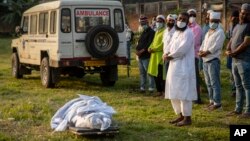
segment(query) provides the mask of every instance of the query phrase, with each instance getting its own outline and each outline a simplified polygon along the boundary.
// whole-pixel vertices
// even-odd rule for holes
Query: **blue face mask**
[[[156,23],[156,27],[157,29],[161,29],[164,25],[163,23],[157,22]]]
[[[143,30],[146,30],[148,27],[148,25],[144,25],[142,26]]]
[[[210,21],[209,26],[211,29],[216,29],[217,28],[219,24],[217,23],[211,22]]]

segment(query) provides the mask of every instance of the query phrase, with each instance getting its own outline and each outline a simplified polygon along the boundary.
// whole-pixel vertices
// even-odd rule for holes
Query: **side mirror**
[[[23,30],[20,26],[16,26],[15,31],[16,35],[19,35],[17,36],[22,35],[23,31]]]

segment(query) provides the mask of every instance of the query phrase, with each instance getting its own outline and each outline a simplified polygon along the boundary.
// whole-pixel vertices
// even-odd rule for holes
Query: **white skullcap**
[[[163,15],[159,15],[155,18],[158,19],[159,18],[164,20],[165,22],[165,16]]]
[[[210,13],[215,11],[211,10],[208,10],[207,13],[210,14]]]
[[[248,3],[244,3],[243,5],[242,3],[241,10],[245,10],[249,11],[250,9],[250,5]]]
[[[167,16],[167,20],[172,19],[172,20],[176,20],[176,18],[174,14],[170,14]]]
[[[172,14],[172,18],[173,16],[176,20],[178,16],[176,14]]]
[[[216,19],[220,20],[221,14],[220,12],[211,12],[210,15],[210,19]]]
[[[190,14],[190,12],[198,13],[197,12],[195,9],[190,9],[186,12],[189,14]]]

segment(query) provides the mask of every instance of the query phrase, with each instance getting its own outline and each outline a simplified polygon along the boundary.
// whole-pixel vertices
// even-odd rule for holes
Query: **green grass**
[[[226,113],[234,109],[235,101],[230,95],[229,73],[225,66],[225,58],[223,55],[222,62],[221,78],[222,82],[222,95],[223,111],[208,112],[203,110],[204,105],[194,105],[192,118],[193,124],[187,127],[175,127],[167,122],[176,116],[173,111],[170,101],[134,92],[130,91],[138,87],[139,83],[139,72],[133,52],[132,56],[133,58],[132,63],[130,77],[127,77],[127,73],[126,66],[119,66],[119,79],[114,87],[102,87],[98,74],[90,75],[86,75],[83,79],[69,78],[62,78],[56,88],[52,89],[46,89],[42,87],[40,80],[39,72],[33,71],[31,75],[24,76],[24,79],[16,79],[11,76],[11,70],[10,59],[11,53],[10,44],[11,38],[1,38],[0,41],[0,140],[50,140],[54,141],[61,140],[72,140],[76,141],[85,140],[99,140],[130,141],[180,141],[184,140],[191,141],[200,141],[229,140],[229,124],[250,124],[250,120],[243,120],[236,117],[225,117]],[[113,107],[118,112],[113,118],[118,122],[120,129],[120,133],[112,137],[99,136],[95,137],[79,137],[67,131],[54,133],[50,127],[50,121],[55,112],[68,101],[77,97],[77,94],[82,94],[99,97],[105,102]],[[207,103],[208,102],[206,94],[202,92],[202,100]]]

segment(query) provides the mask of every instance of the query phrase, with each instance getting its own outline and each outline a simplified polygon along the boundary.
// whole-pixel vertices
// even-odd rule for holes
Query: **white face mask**
[[[209,26],[211,29],[216,29],[217,28],[219,24],[217,23],[212,22],[212,24],[210,21]]]
[[[184,28],[186,26],[186,22],[177,21],[177,26],[180,28]]]
[[[189,19],[189,23],[194,23],[196,20],[196,18],[194,17],[190,17]]]
[[[163,27],[164,26],[163,23],[156,22],[156,28],[159,29]]]

